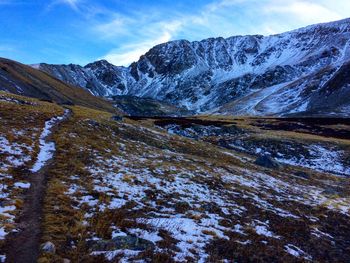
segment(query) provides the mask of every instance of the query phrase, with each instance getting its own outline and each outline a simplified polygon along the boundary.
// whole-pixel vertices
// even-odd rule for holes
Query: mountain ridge
[[[200,41],[177,40],[157,45],[140,57],[139,61],[133,63],[128,67],[119,67],[111,64],[105,60],[90,63],[83,67],[78,65],[58,65],[40,64],[38,68],[68,83],[87,89],[94,95],[107,97],[117,95],[130,95],[139,97],[155,99],[201,113],[207,112],[234,115],[285,115],[303,112],[309,115],[316,114],[315,105],[309,102],[319,98],[323,101],[327,101],[325,97],[320,96],[320,91],[327,89],[323,87],[327,81],[337,75],[337,70],[350,60],[350,18],[338,21],[313,25],[290,31],[285,33],[268,36],[257,35],[210,38]],[[340,114],[342,108],[346,108],[350,101],[344,101],[338,105],[334,105],[331,112],[327,110],[317,110],[319,115]],[[253,98],[247,103],[254,106],[246,110],[237,108],[230,105],[248,96]],[[283,102],[283,98],[279,97],[279,93],[286,94],[297,99]],[[258,101],[257,96],[269,90],[273,91]],[[276,108],[261,107],[264,100],[266,104],[277,104]],[[319,82],[317,87],[310,88],[310,83]],[[326,72],[327,80],[322,72]],[[306,78],[306,83],[300,82]],[[256,99],[258,104],[253,105]],[[299,85],[308,86],[303,88]]]

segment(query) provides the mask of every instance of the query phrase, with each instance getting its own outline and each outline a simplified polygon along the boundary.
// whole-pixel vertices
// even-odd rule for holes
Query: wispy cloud
[[[99,33],[103,38],[109,39],[122,35],[127,35],[130,31],[130,27],[131,27],[136,24],[137,21],[135,20],[119,14],[114,14],[114,18],[109,21],[105,23],[98,24],[95,28],[95,31]]]
[[[135,15],[136,18],[125,17],[119,14],[115,14],[113,19],[106,23],[98,24],[94,29],[101,39],[108,42],[112,42],[115,41],[117,43],[124,42],[123,44],[113,49],[104,56],[102,57],[117,65],[128,65],[132,62],[138,60],[140,56],[148,51],[149,49],[158,44],[170,41],[176,37],[179,30],[183,29],[183,21],[179,20],[161,20],[154,16],[142,15]]]
[[[76,11],[79,11],[79,3],[82,1],[80,0],[55,0],[53,1],[49,4],[48,9],[52,9],[54,6],[59,5],[63,5],[61,4],[69,6],[71,8]]]
[[[107,54],[103,57],[103,58],[108,60],[116,65],[128,65],[132,62],[137,61],[141,55],[146,53],[149,49],[158,44],[170,41],[171,37],[170,33],[166,32],[165,32],[157,39],[150,39],[139,43],[126,45],[112,50]]]
[[[329,21],[341,19],[343,17],[339,13],[319,3],[306,1],[283,1],[283,3],[275,1],[270,2],[272,3],[267,4],[263,10],[268,14],[281,14],[294,17],[297,19],[306,23],[316,23],[325,21]]]
[[[158,44],[167,42],[173,39],[177,32],[183,25],[177,21],[173,21],[171,22],[165,22],[159,23],[153,27],[148,28],[144,33],[144,37],[142,39],[136,38],[139,40],[134,43],[131,43],[112,50],[107,54],[103,58],[117,65],[128,65],[132,62],[137,61],[141,55],[145,54],[148,50]]]

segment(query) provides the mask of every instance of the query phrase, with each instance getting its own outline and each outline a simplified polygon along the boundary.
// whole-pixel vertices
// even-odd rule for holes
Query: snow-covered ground
[[[226,140],[228,146],[233,149],[255,155],[261,155],[261,154],[274,156],[278,162],[290,165],[309,168],[321,172],[327,172],[332,174],[350,176],[350,165],[346,159],[346,152],[342,150],[336,145],[331,145],[328,143],[307,143],[295,142],[295,146],[290,140],[286,143],[281,142],[278,149],[272,145],[266,144],[259,145],[258,141],[255,145],[249,144],[250,140],[247,134],[243,134],[241,130],[239,135],[235,135],[235,130],[233,127],[230,131],[227,127],[194,125],[187,127],[183,127],[180,125],[174,124],[170,124],[162,128],[166,129],[169,134],[175,134],[194,139],[204,139],[211,136],[218,136],[222,140]],[[244,136],[240,139],[237,139],[241,136]]]
[[[109,211],[128,211],[130,221],[135,226],[120,228],[117,223],[110,222],[112,237],[125,236],[135,236],[154,243],[157,252],[167,252],[156,244],[164,239],[160,232],[165,231],[175,240],[174,259],[185,262],[188,256],[194,258],[198,262],[205,262],[209,257],[206,248],[213,240],[229,240],[227,233],[233,232],[238,236],[236,242],[242,245],[254,242],[251,236],[258,236],[265,245],[277,241],[284,243],[286,253],[300,259],[313,260],[309,254],[290,242],[286,236],[275,227],[276,222],[264,220],[262,214],[269,214],[281,221],[286,220],[286,222],[308,220],[313,223],[322,220],[312,215],[301,214],[297,207],[305,205],[316,208],[322,206],[348,216],[350,215],[350,205],[346,205],[348,198],[341,199],[337,205],[325,195],[321,187],[302,184],[246,168],[240,168],[231,164],[219,168],[208,160],[204,161],[196,156],[183,154],[168,150],[162,150],[139,141],[125,140],[112,135],[113,143],[119,150],[118,155],[112,155],[110,150],[103,152],[95,151],[92,158],[93,162],[85,168],[91,176],[85,178],[85,183],[77,176],[71,176],[69,186],[66,193],[74,200],[76,210],[86,211],[84,224],[89,225],[95,222],[95,217]],[[92,255],[104,255],[110,260],[121,257],[122,262],[127,262],[140,253],[139,251],[118,249],[114,251],[93,251]],[[124,124],[118,129],[123,130],[137,129],[148,134],[157,140],[165,141],[172,138],[153,129],[136,127],[129,124]],[[243,159],[233,152],[222,149],[223,153],[232,157],[233,162]],[[91,239],[96,242],[104,240],[102,236],[91,232]],[[226,220],[233,220],[230,226],[221,223]],[[92,182],[92,186],[87,187],[86,181]],[[244,167],[250,161],[246,158]],[[104,194],[109,198],[100,198]]]
[[[62,116],[55,117],[45,122],[45,126],[40,136],[39,140],[39,144],[40,150],[35,163],[31,169],[32,172],[38,172],[46,163],[46,162],[52,158],[55,150],[55,146],[54,142],[48,142],[47,140],[50,135],[51,135],[52,129],[58,123],[63,120],[68,116],[69,112],[69,110],[65,110],[64,115]]]
[[[264,111],[259,112],[258,105],[269,97],[276,93],[280,93],[278,92],[290,83],[283,83],[273,86],[269,87],[256,91],[254,91],[250,94],[248,94],[242,98],[234,102],[234,106],[233,106],[235,114],[236,115],[241,115],[245,116],[250,115],[266,115],[273,114],[277,112],[281,112],[279,111],[282,110],[275,107],[268,110],[266,112]],[[231,108],[226,109],[230,112],[233,109]],[[218,111],[221,113],[222,110]]]
[[[11,142],[7,138],[5,134],[0,134],[0,200],[0,217],[4,218],[0,225],[0,240],[4,239],[7,233],[5,229],[5,224],[9,224],[13,223],[14,217],[12,213],[16,208],[12,199],[11,198],[11,192],[13,187],[18,189],[24,186],[28,186],[26,182],[25,183],[15,182],[12,187],[11,185],[14,179],[10,173],[10,169],[16,168],[25,165],[31,161],[31,154],[33,151],[33,145],[29,145],[24,143]],[[12,131],[12,136],[20,136],[25,132],[20,130]]]
[[[319,171],[348,176],[350,176],[350,165],[345,163],[343,158],[344,152],[336,149],[317,144],[309,145],[308,149],[310,156],[302,158],[292,157],[294,158],[289,158],[283,157],[283,154],[281,154],[277,161],[287,164],[296,166],[300,166],[310,168]]]

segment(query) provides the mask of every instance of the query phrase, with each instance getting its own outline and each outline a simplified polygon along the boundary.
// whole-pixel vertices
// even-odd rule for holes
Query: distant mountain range
[[[32,66],[53,76],[66,83],[86,89],[94,95],[110,98],[117,95],[136,96],[142,98],[152,99],[197,113],[208,113],[229,115],[278,116],[302,115],[349,116],[350,110],[350,18],[340,21],[310,26],[282,34],[267,36],[256,35],[250,36],[236,36],[228,38],[212,38],[197,42],[190,42],[186,40],[174,41],[155,46],[136,62],[127,67],[119,67],[102,60],[83,66],[70,64],[64,65],[37,64]]]

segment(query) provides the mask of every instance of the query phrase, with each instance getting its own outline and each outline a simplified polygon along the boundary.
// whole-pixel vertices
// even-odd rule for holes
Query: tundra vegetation
[[[52,134],[55,150],[52,161],[48,163],[41,213],[41,244],[51,242],[55,250],[41,250],[38,262],[61,262],[65,259],[75,262],[135,262],[142,260],[149,262],[257,262],[347,262],[350,257],[350,179],[349,175],[350,141],[345,132],[350,128],[348,123],[303,123],[299,120],[264,118],[205,116],[182,118],[125,118],[117,120],[111,112],[74,105],[64,106],[71,111],[69,117],[57,125]],[[10,244],[12,235],[21,230],[18,223],[30,184],[31,169],[40,150],[39,137],[47,121],[56,116],[62,116],[65,108],[59,105],[2,92],[0,96],[0,222],[0,254],[3,259],[12,248]],[[289,129],[287,125],[296,125],[296,129]],[[263,155],[265,162],[256,162]],[[269,161],[278,165],[268,166]]]

